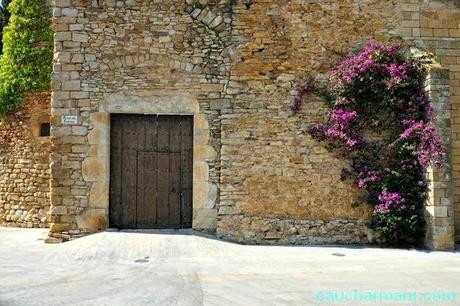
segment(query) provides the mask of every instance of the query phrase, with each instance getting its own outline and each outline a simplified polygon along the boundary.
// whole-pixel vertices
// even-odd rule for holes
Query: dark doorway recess
[[[111,147],[110,200],[110,226],[121,229],[150,228],[177,228],[192,227],[192,202],[193,136],[193,116],[147,115],[122,115],[112,114],[111,119]]]

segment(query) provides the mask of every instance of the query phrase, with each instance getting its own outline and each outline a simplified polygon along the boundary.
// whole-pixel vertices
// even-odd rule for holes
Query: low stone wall
[[[231,216],[220,221],[217,233],[223,239],[250,244],[356,244],[369,243],[371,238],[363,220],[359,220],[337,219],[328,221],[316,220],[306,220],[278,217],[259,217]]]
[[[26,97],[19,110],[5,117],[0,119],[0,226],[31,227],[49,227],[49,182],[50,178],[49,163],[49,156],[51,143],[49,137],[40,137],[40,124],[49,123],[50,93],[37,93]]]

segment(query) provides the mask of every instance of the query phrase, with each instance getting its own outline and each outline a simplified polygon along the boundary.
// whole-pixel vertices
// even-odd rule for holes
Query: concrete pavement
[[[412,250],[382,249],[370,247],[333,247],[245,246],[196,235],[189,231],[115,232],[104,232],[57,245],[43,244],[47,229],[24,229],[0,228],[0,305],[220,305],[418,305],[460,305],[460,253],[431,252]]]

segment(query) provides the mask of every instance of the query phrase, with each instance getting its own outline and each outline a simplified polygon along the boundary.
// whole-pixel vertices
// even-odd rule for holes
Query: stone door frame
[[[218,153],[209,144],[210,131],[206,116],[200,113],[199,104],[195,97],[175,91],[171,92],[141,91],[143,92],[118,92],[104,95],[104,101],[99,108],[99,112],[90,114],[90,121],[92,128],[88,136],[88,141],[90,145],[90,153],[83,163],[87,163],[89,167],[101,167],[100,175],[93,177],[84,175],[85,181],[92,181],[89,203],[89,207],[103,210],[108,221],[110,194],[109,196],[110,173],[110,114],[175,115],[186,115],[193,116],[193,198],[192,202],[193,210],[192,228],[196,229],[215,230],[217,222],[216,202],[217,198],[217,186],[209,181],[209,168],[208,161],[213,161]],[[77,224],[80,217],[83,225],[85,216],[77,216]]]

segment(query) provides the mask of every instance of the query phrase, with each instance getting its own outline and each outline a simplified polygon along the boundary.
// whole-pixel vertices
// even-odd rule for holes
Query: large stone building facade
[[[396,1],[236,0],[221,1],[205,0],[169,1],[157,0],[55,0],[54,16],[55,40],[55,60],[52,85],[51,118],[51,236],[62,239],[108,228],[111,224],[110,215],[113,186],[111,179],[112,142],[111,117],[115,114],[137,114],[156,116],[193,116],[192,228],[213,231],[222,238],[248,243],[366,243],[372,238],[365,226],[369,211],[366,205],[355,205],[360,194],[353,186],[340,180],[340,172],[346,161],[337,159],[321,145],[302,132],[308,125],[322,121],[326,111],[323,101],[312,96],[299,115],[293,115],[290,106],[296,85],[305,81],[307,75],[321,76],[345,54],[360,47],[369,39],[385,39],[399,35],[411,39],[437,54],[444,69],[430,80],[441,80],[430,84],[436,101],[441,101],[447,120],[443,131],[451,130],[445,139],[452,140],[452,171],[433,176],[445,189],[431,193],[433,200],[427,214],[432,217],[430,237],[442,236],[435,248],[451,249],[454,239],[454,208],[456,213],[457,238],[460,238],[460,187],[460,174],[460,110],[460,10],[455,1],[434,1],[404,0]],[[138,136],[135,131],[127,138]]]

